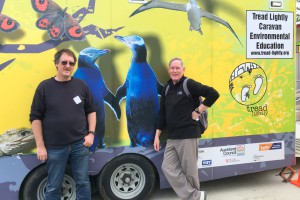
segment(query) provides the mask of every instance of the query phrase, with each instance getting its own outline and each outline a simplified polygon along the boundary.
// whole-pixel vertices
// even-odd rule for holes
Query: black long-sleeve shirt
[[[83,138],[87,134],[88,130],[87,115],[90,113],[95,112],[95,108],[90,90],[86,84],[81,80],[72,77],[71,81],[61,82],[57,81],[53,78],[42,81],[37,88],[33,100],[31,107],[30,122],[34,120],[42,120],[42,126],[44,142],[46,147],[61,147],[66,146]]]
[[[168,139],[176,139],[199,138],[201,134],[201,132],[197,122],[191,118],[191,113],[194,111],[195,107],[189,98],[185,93],[183,89],[183,81],[187,78],[183,76],[177,84],[173,84],[172,80],[169,80],[163,89],[160,101],[160,109],[158,118],[157,123],[157,129],[162,130],[166,127],[168,131]],[[211,107],[219,97],[219,93],[213,88],[202,84],[195,81],[190,78],[187,82],[188,89],[193,97],[197,97],[201,96],[206,98],[202,103],[206,106]],[[168,84],[170,87],[165,97],[165,91]]]

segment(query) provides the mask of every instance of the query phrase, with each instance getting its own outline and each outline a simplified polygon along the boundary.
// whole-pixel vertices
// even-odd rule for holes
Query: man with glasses
[[[61,200],[61,187],[66,167],[69,161],[70,162],[74,179],[76,183],[76,200],[91,200],[91,192],[88,169],[89,157],[89,147],[93,144],[96,121],[96,114],[91,92],[85,83],[81,80],[72,77],[72,73],[77,60],[75,55],[70,49],[61,49],[54,56],[54,63],[57,69],[57,74],[53,77],[42,81],[38,86],[35,93],[31,107],[30,120],[37,147],[37,158],[42,161],[46,161],[47,165],[48,178],[48,182],[45,194],[45,200]]]

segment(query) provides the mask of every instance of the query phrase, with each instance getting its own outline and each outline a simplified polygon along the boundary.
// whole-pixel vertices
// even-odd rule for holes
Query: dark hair
[[[77,59],[73,51],[69,49],[62,49],[58,51],[57,51],[54,56],[54,63],[57,64],[59,63],[59,60],[63,53],[67,54],[68,55],[73,57],[75,64],[77,60]]]
[[[176,60],[180,61],[182,67],[184,67],[184,64],[181,58],[175,57],[173,58],[169,61],[169,65],[168,65],[170,68],[170,64],[174,61]]]

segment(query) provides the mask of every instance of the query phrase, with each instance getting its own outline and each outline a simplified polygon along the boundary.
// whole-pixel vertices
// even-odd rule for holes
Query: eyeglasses
[[[70,66],[75,66],[76,63],[75,62],[61,61],[61,64],[65,66],[66,65],[69,63]]]

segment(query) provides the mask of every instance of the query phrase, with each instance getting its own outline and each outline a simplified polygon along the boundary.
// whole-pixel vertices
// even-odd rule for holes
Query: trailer
[[[93,192],[99,192],[101,199],[146,199],[152,192],[156,183],[161,188],[171,187],[161,170],[167,132],[162,133],[162,150],[157,153],[153,148],[153,141],[158,104],[162,87],[169,78],[167,71],[169,60],[174,57],[182,58],[186,67],[185,76],[207,85],[213,86],[220,94],[219,100],[208,110],[208,128],[199,140],[198,161],[200,182],[290,166],[295,164],[295,88],[296,58],[295,2],[286,0],[242,0],[238,1],[224,0],[208,0],[202,1],[188,0],[41,0],[16,1],[12,0],[0,0],[0,154],[0,198],[13,200],[44,199],[44,193],[47,183],[47,174],[44,163],[37,159],[34,139],[29,121],[30,107],[36,87],[43,80],[55,75],[56,71],[53,61],[53,55],[58,49],[71,48],[78,56],[78,63],[74,70],[75,74],[82,67],[90,67],[90,75],[77,77],[92,85],[91,91],[99,103],[97,112],[98,122],[96,130],[100,143],[90,154],[90,176]],[[71,170],[67,168],[62,186],[62,199],[76,200],[76,189]],[[132,109],[136,104],[132,98],[142,98],[141,109]],[[133,59],[143,64],[141,68],[132,64]],[[91,59],[91,66],[84,63],[85,59]]]

